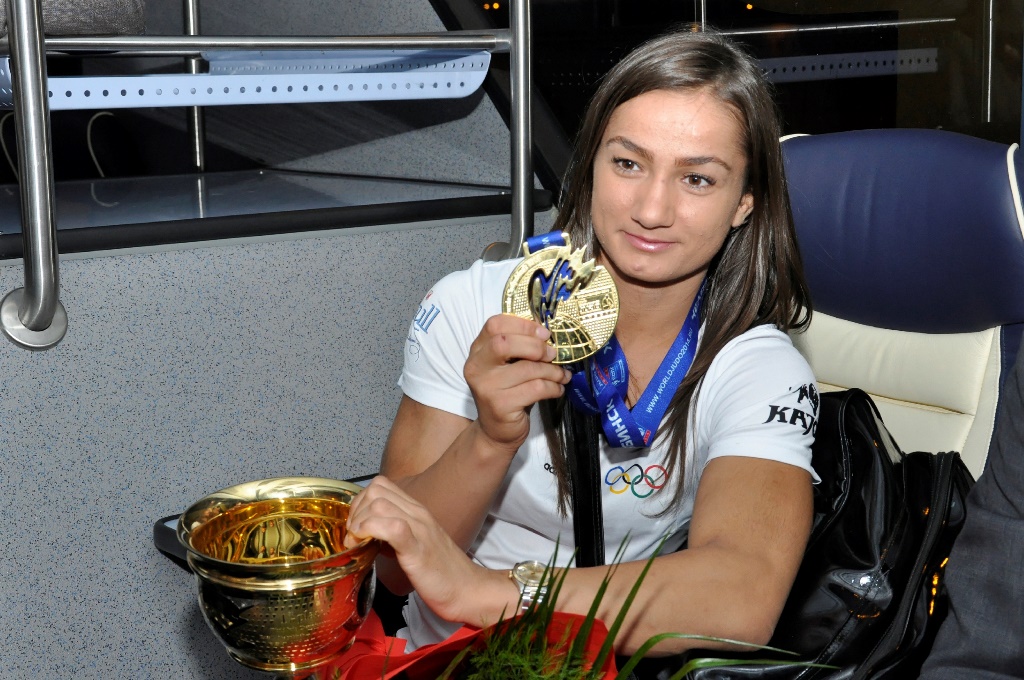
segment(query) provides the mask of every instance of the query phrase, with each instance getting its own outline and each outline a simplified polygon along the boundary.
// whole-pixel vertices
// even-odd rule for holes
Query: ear
[[[752,212],[754,207],[754,198],[751,192],[746,192],[741,198],[736,209],[732,223],[732,228],[737,228],[744,225]]]

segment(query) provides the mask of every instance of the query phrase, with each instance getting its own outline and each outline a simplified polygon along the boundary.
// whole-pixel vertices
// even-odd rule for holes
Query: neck
[[[620,305],[620,311],[615,334],[629,367],[629,383],[627,387],[626,402],[631,409],[638,401],[677,337],[688,315],[703,278],[695,276],[695,280],[687,280],[664,286],[635,285],[630,281],[617,282]]]
[[[659,356],[663,356],[677,335],[691,307],[702,282],[703,275],[666,285],[654,286],[616,279],[620,304],[620,311],[615,333],[617,338],[629,357],[628,349],[632,347],[646,351],[662,348]]]

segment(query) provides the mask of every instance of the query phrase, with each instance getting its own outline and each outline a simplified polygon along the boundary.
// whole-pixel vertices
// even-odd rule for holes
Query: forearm
[[[391,466],[385,465],[382,471],[408,494],[424,505],[458,545],[467,549],[476,537],[502,483],[514,454],[495,445],[483,434],[477,423],[473,422],[460,434],[440,458],[418,474],[397,477],[390,473]]]
[[[669,632],[713,636],[764,645],[770,637],[790,586],[785,578],[774,583],[765,564],[755,561],[738,560],[728,551],[707,548],[658,558],[654,561],[628,611],[615,641],[616,653],[630,655],[654,635]],[[462,599],[462,609],[454,618],[464,623],[483,626],[517,613],[518,591],[504,570],[484,570],[472,588],[472,596]],[[608,567],[568,569],[557,602],[557,610],[586,616],[602,582],[608,574]],[[598,618],[610,626],[618,615],[646,564],[642,561],[620,564],[616,568],[598,610]],[[649,654],[662,655],[679,653],[692,648],[737,648],[727,644],[681,639],[670,639],[658,644]],[[698,578],[686,578],[690,574],[700,574]]]
[[[390,463],[386,456],[381,473],[397,484],[403,491],[426,507],[457,545],[466,551],[476,538],[502,484],[514,453],[496,445],[486,437],[476,422],[472,422],[460,433],[449,447],[436,461],[420,472],[408,475],[400,463]],[[404,593],[411,587],[394,560],[383,558],[377,561],[381,579],[393,592]]]
[[[615,642],[617,654],[632,654],[653,636],[664,633],[678,633],[712,636],[763,645],[770,638],[789,589],[790,581],[787,575],[774,576],[769,565],[756,559],[739,558],[733,551],[708,547],[655,558],[626,615]],[[585,569],[572,569],[567,575],[557,603],[558,610],[586,615],[602,580],[609,574],[606,567]],[[610,626],[625,604],[634,585],[643,572],[646,562],[628,562],[616,568],[598,610],[598,617]],[[680,653],[691,648],[736,648],[723,644],[681,639],[670,639],[658,644],[649,654],[663,655]]]

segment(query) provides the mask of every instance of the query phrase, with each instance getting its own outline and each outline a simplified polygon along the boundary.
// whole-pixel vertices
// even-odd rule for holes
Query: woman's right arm
[[[538,401],[562,395],[569,373],[551,362],[555,351],[546,342],[550,332],[535,322],[508,315],[490,317],[471,346],[463,373],[477,407],[478,416],[475,421],[421,404],[406,396],[402,399],[385,448],[381,472],[427,508],[460,548],[467,549],[478,533],[516,452],[529,434],[529,409]],[[395,561],[386,559],[377,561],[381,579],[393,592],[404,593],[411,588]]]

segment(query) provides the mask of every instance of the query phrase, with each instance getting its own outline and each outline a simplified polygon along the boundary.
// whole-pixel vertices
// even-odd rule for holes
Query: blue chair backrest
[[[1021,207],[1021,183],[1024,178],[1024,157],[1016,148],[959,134],[933,130],[894,129],[858,131],[789,138],[782,144],[794,218],[815,312],[869,327],[921,334],[966,334],[997,328],[1000,374],[1005,376],[1017,354],[1024,325],[1024,214]],[[882,398],[901,399],[900,395],[882,394]]]

